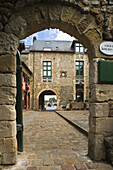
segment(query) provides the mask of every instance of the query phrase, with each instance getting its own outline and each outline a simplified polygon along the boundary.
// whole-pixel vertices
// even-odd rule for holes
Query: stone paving
[[[89,159],[87,155],[88,141],[87,137],[81,133],[62,118],[57,114],[54,112],[38,112],[30,111],[24,113],[24,152],[22,153],[18,153],[18,161],[16,165],[10,166],[0,166],[1,169],[6,170],[60,170],[84,170],[88,169],[97,170],[108,170],[113,169],[113,167],[109,164],[105,162],[95,163]]]
[[[79,111],[81,110],[77,111],[55,111],[57,112],[61,115],[69,120],[79,126],[81,127],[79,128],[82,128],[86,131],[88,132],[89,130],[89,119],[88,121],[89,117],[89,111],[88,110],[86,111],[82,110],[84,111]]]

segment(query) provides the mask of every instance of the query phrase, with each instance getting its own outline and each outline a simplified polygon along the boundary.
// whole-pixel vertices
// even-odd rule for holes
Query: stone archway
[[[90,64],[90,79],[91,97],[90,101],[89,138],[89,156],[94,160],[99,161],[105,158],[104,137],[113,135],[113,131],[112,126],[113,122],[113,118],[109,116],[109,106],[108,101],[109,99],[113,100],[113,88],[111,84],[105,85],[98,84],[98,60],[108,59],[107,60],[113,59],[113,56],[109,57],[99,52],[99,44],[106,40],[113,40],[113,28],[112,19],[113,21],[112,12],[112,7],[109,3],[109,8],[107,8],[108,4],[108,1],[79,1],[55,0],[54,3],[50,0],[49,1],[39,0],[32,0],[26,1],[18,0],[14,2],[4,3],[0,6],[2,19],[0,22],[0,76],[1,81],[0,84],[0,130],[1,155],[0,164],[14,164],[16,161],[16,155],[17,151],[16,144],[16,115],[15,110],[16,82],[16,57],[15,57],[17,48],[20,40],[33,33],[41,30],[47,28],[58,28],[63,31],[75,37],[88,49],[88,53]]]
[[[43,110],[44,110],[44,95],[56,95],[57,96],[55,92],[53,91],[55,90],[51,90],[47,89],[49,90],[43,90],[43,91],[39,93],[38,98],[38,108],[36,109],[40,110],[38,109]]]

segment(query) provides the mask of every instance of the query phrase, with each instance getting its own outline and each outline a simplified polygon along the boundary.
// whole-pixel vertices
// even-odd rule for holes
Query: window
[[[52,72],[51,69],[52,68],[51,64],[52,66],[51,61],[44,61],[43,64],[43,77],[51,77],[52,76]]]
[[[78,85],[76,85],[76,100],[80,102],[83,101],[84,95],[84,85],[80,84]]]
[[[76,76],[84,76],[84,62],[82,61],[76,61]]]
[[[79,43],[75,43],[75,52],[78,53],[84,53],[85,51],[84,47],[82,47],[84,46]]]
[[[43,50],[46,51],[52,51],[52,49],[48,47],[44,47]]]
[[[50,44],[51,42],[50,41],[46,41],[45,44]]]
[[[67,71],[63,72],[65,71],[61,71],[60,73],[60,77],[67,77]]]

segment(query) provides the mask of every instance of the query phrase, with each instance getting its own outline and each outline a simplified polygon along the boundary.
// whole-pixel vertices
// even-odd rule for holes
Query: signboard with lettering
[[[104,42],[100,44],[100,51],[105,54],[108,55],[113,55],[113,42]]]

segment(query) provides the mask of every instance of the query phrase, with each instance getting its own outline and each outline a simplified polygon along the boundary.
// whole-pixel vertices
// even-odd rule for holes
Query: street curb
[[[88,137],[88,131],[82,127],[71,120],[70,120],[63,115],[57,111],[55,109],[55,112],[69,123],[76,128],[81,132]]]

